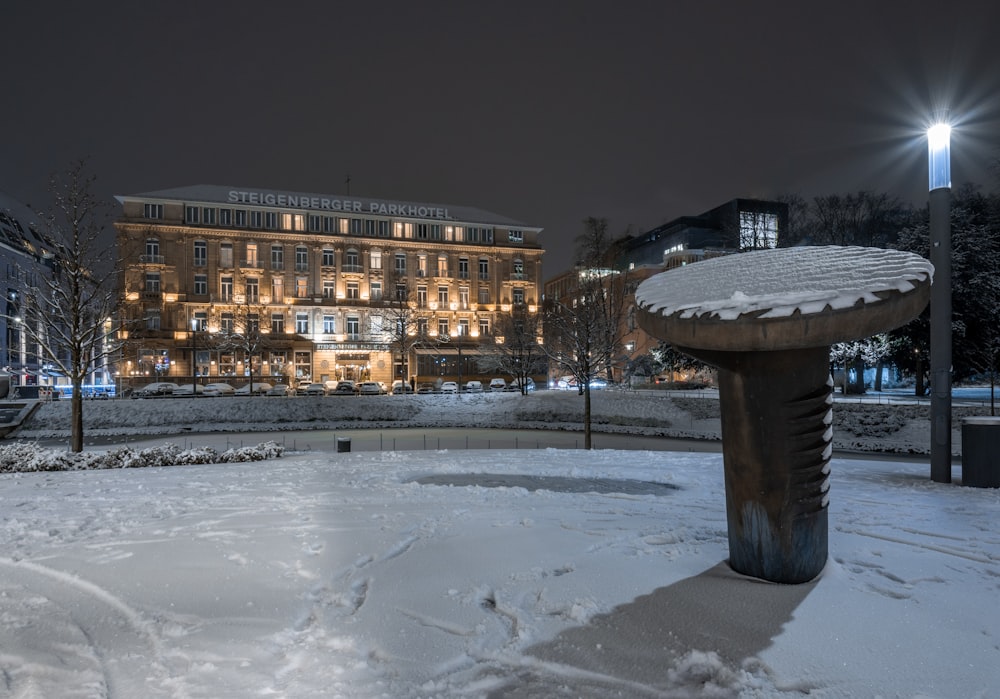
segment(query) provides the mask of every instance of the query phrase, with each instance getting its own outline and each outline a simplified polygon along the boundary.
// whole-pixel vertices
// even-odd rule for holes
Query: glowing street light
[[[951,183],[950,160],[950,125],[938,122],[928,129],[930,260],[934,268],[934,280],[931,290],[930,306],[931,456],[931,477],[934,482],[951,483],[951,459],[952,397],[951,393],[952,333],[950,210]]]

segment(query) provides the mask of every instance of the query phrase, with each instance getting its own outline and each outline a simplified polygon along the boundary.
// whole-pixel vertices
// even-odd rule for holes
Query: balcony
[[[345,273],[362,273],[364,270],[363,265],[357,264],[342,264],[341,271]]]
[[[240,265],[241,268],[252,269],[263,269],[263,264],[258,260],[241,260]]]
[[[310,268],[308,263],[295,263],[295,272],[308,272]]]
[[[165,257],[162,255],[140,255],[139,260],[140,264],[165,264]]]

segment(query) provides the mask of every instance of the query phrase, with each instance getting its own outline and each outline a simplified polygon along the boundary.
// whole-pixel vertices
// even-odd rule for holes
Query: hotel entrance
[[[359,354],[338,354],[336,360],[336,374],[338,380],[351,380],[357,382],[370,380],[371,376],[370,354],[365,353]]]

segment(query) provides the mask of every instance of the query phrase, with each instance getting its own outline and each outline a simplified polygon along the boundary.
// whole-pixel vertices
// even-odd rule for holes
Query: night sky
[[[1,18],[0,189],[37,208],[47,206],[49,176],[86,156],[103,197],[202,183],[474,206],[544,228],[545,276],[566,270],[585,216],[607,217],[614,233],[647,229],[679,216],[699,213],[735,197],[810,196],[873,189],[919,204],[926,200],[926,127],[935,111],[947,107],[956,126],[953,141],[953,181],[975,181],[991,192],[1000,184],[987,167],[1000,153],[1000,2],[972,2],[636,2],[127,2],[57,3],[43,1],[6,3]]]

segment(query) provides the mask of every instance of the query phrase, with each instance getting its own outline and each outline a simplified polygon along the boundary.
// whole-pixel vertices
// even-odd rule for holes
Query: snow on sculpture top
[[[762,250],[710,259],[655,275],[641,284],[636,293],[640,322],[647,331],[680,347],[725,350],[765,350],[815,346],[864,337],[902,325],[914,317],[926,306],[934,268],[928,261],[912,253],[874,248],[829,246]]]

